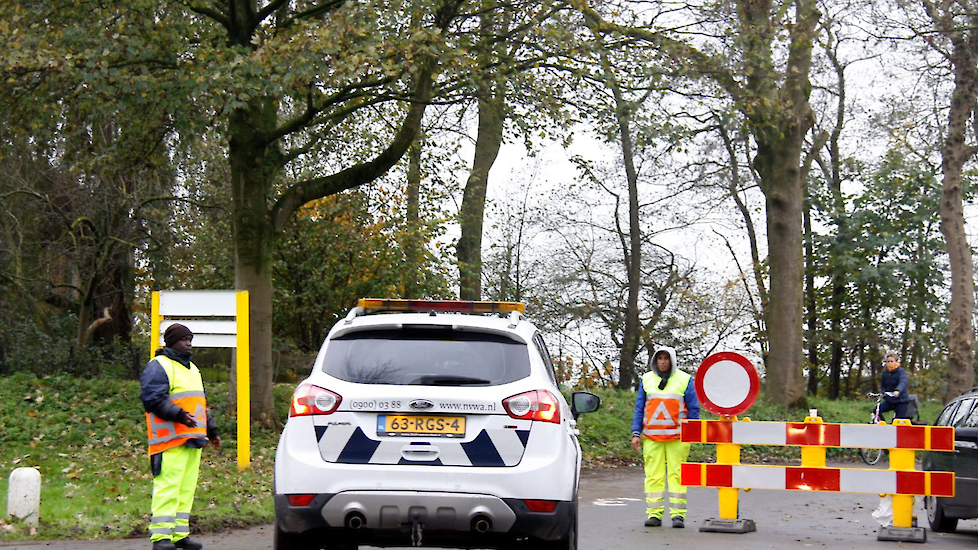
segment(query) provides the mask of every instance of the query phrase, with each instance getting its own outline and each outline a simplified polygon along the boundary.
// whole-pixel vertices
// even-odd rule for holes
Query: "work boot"
[[[179,540],[174,543],[175,548],[181,549],[192,550],[201,550],[204,545],[187,537],[183,539]]]
[[[177,548],[171,540],[167,539],[161,539],[152,543],[153,550],[175,550]]]
[[[658,527],[662,525],[661,519],[656,517],[650,517],[643,523],[647,527]]]
[[[684,518],[681,516],[673,516],[672,519],[672,527],[675,528],[683,528],[685,527],[684,522]]]

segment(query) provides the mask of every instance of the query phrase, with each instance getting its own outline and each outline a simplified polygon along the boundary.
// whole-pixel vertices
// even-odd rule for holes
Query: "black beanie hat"
[[[167,348],[171,346],[187,336],[192,336],[193,334],[189,328],[184,325],[176,323],[169,326],[164,333],[164,342]]]

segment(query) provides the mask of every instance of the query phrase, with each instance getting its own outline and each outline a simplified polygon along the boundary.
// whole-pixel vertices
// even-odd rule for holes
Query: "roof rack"
[[[345,319],[346,324],[350,324],[355,317],[368,314],[387,312],[415,312],[428,313],[445,312],[474,314],[497,313],[508,313],[511,321],[515,326],[525,309],[525,303],[519,302],[444,300],[418,300],[396,299],[363,298],[358,301],[358,306],[350,310]]]

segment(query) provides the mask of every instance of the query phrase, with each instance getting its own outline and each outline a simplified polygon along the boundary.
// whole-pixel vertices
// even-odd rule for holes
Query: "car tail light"
[[[503,400],[502,404],[509,415],[514,418],[550,422],[559,424],[561,420],[560,416],[559,403],[552,393],[546,390],[534,390],[512,396]]]
[[[342,397],[334,392],[312,385],[302,385],[296,389],[292,399],[289,417],[315,415],[326,415],[331,414],[336,411],[342,401]]]
[[[289,494],[287,496],[290,506],[307,506],[316,496],[316,494]]]
[[[531,512],[538,513],[552,513],[555,509],[558,501],[548,500],[529,500],[523,500],[527,507]]]

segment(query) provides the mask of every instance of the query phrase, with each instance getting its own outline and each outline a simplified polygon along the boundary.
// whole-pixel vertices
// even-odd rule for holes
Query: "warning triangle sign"
[[[674,426],[676,423],[664,401],[659,400],[657,405],[650,417],[648,423],[649,425],[662,426]]]

